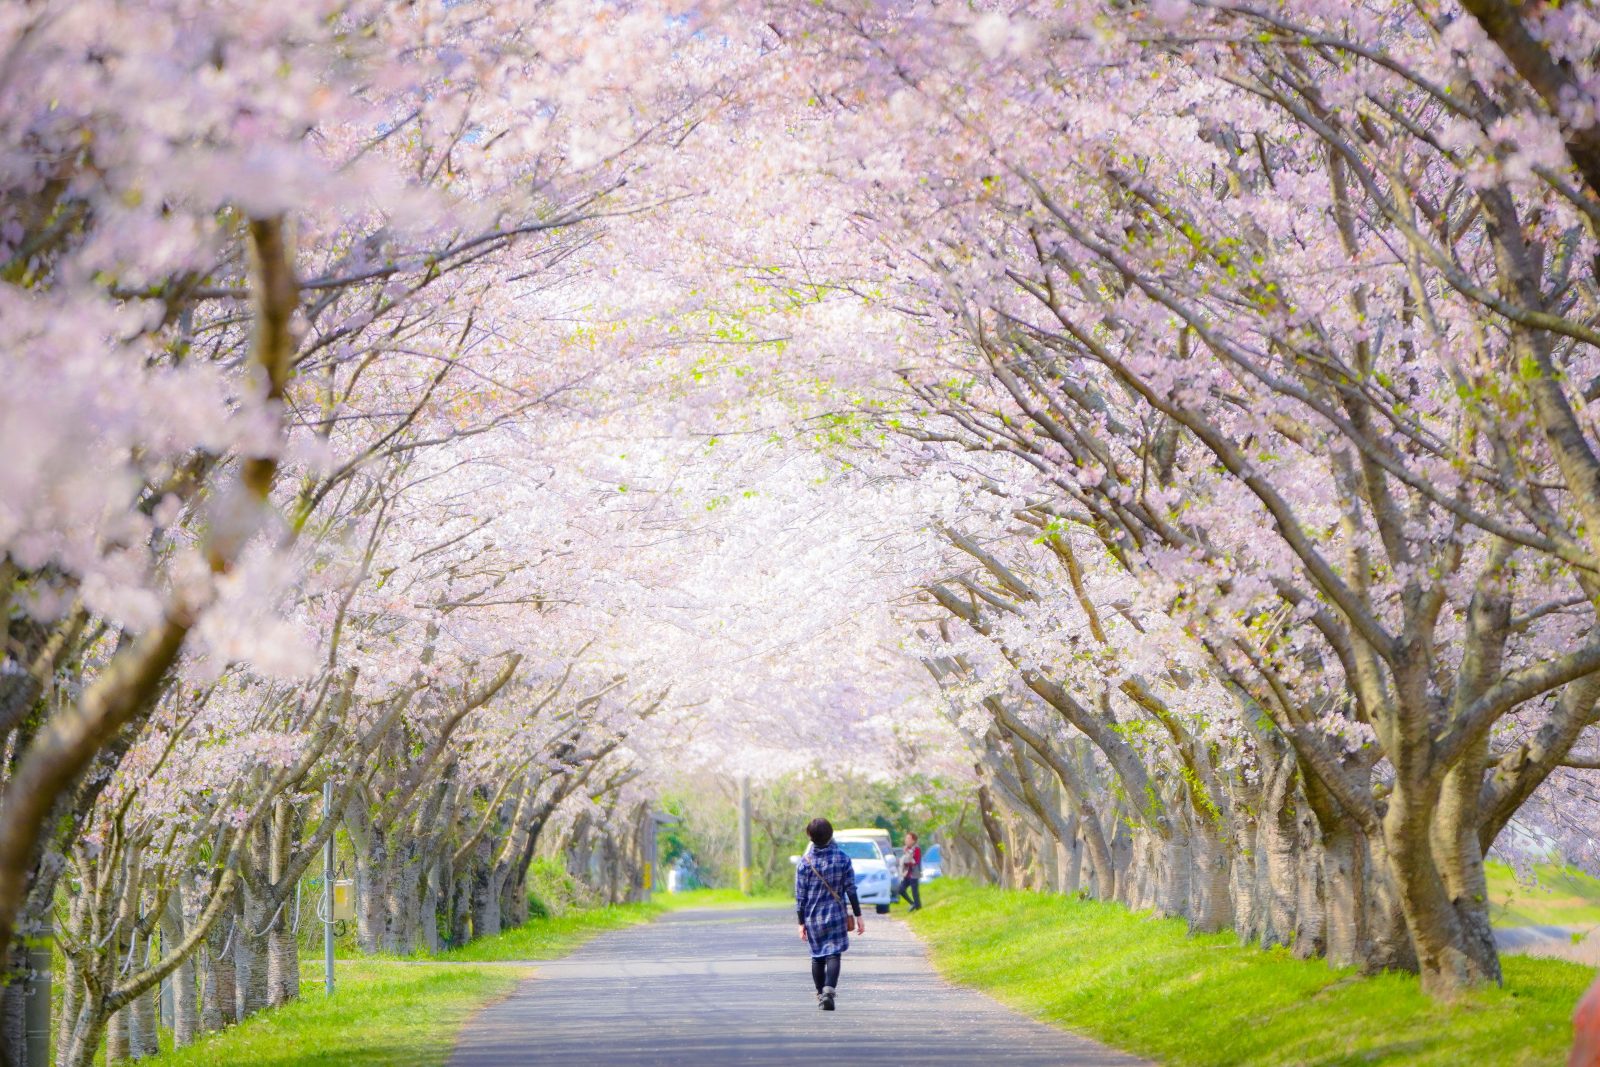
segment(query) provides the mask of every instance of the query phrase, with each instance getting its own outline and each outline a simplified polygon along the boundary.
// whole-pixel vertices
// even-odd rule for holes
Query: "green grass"
[[[245,1063],[258,1067],[317,1067],[321,1065],[369,1065],[387,1067],[434,1067],[446,1061],[460,1028],[474,1011],[509,993],[527,972],[512,968],[375,961],[342,963],[337,970],[338,988],[333,998],[324,997],[320,987],[320,967],[305,969],[303,998],[280,1009],[266,1011],[186,1049],[170,1051],[146,1061],[151,1067],[215,1067]]]
[[[984,888],[946,880],[909,922],[930,944],[935,963],[950,979],[986,990],[1020,1010],[1176,1067],[1185,1065],[1315,1067],[1351,1064],[1460,1065],[1557,1065],[1565,1062],[1573,1005],[1594,976],[1592,969],[1560,961],[1513,956],[1504,958],[1505,988],[1475,992],[1453,1005],[1436,1004],[1422,994],[1415,977],[1393,974],[1364,979],[1316,961],[1295,960],[1287,951],[1240,946],[1232,933],[1189,938],[1182,920],[1158,920],[1109,904]]]
[[[532,969],[494,964],[549,959],[568,953],[601,932],[647,921],[664,910],[652,904],[629,904],[534,918],[524,925],[451,951],[408,959],[341,959],[336,967],[337,993],[331,1000],[323,995],[321,958],[308,958],[302,969],[303,998],[280,1009],[269,1010],[183,1050],[167,1052],[147,1062],[153,1067],[205,1067],[247,1063],[261,1067],[316,1067],[320,1065],[394,1065],[398,1067],[431,1067],[446,1062],[462,1024],[477,1010],[509,993]]]
[[[677,893],[658,893],[654,895],[654,902],[666,910],[679,910],[693,908],[719,908],[723,909],[793,907],[793,893],[770,891],[759,892],[747,897],[737,889],[718,888],[689,890]]]
[[[643,904],[626,904],[581,910],[531,920],[522,926],[426,957],[435,961],[464,963],[479,962],[527,961],[555,958],[570,952],[602,932],[648,921],[664,910],[655,903]]]
[[[1561,926],[1600,926],[1600,880],[1575,868],[1546,864],[1535,866],[1535,884],[1522,884],[1508,865],[1491,860],[1486,866],[1490,894],[1491,920],[1498,926],[1556,925]]]

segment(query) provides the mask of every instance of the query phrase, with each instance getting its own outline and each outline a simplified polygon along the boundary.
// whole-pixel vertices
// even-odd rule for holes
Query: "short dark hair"
[[[826,818],[818,817],[810,821],[806,828],[806,833],[814,845],[819,848],[825,846],[832,840],[834,832],[832,825]]]
[[[919,840],[918,834],[914,831],[907,831],[905,836],[913,840]]]

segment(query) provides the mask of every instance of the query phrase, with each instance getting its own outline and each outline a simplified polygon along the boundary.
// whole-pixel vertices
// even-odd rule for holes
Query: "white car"
[[[872,904],[878,914],[888,913],[892,902],[894,877],[889,864],[876,841],[841,839],[836,838],[835,843],[851,860],[854,871],[858,898],[863,905]]]
[[[835,843],[851,859],[858,899],[864,905],[873,905],[877,914],[888,913],[893,897],[894,876],[876,841],[839,839],[836,834]],[[797,866],[801,861],[801,855],[791,855],[790,862]]]
[[[898,850],[894,849],[889,831],[878,828],[863,828],[836,829],[834,837],[836,843],[851,840],[876,842],[893,878],[898,876],[900,871]]]

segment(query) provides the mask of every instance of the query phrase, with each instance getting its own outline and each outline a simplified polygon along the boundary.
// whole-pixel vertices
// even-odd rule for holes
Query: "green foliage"
[[[528,880],[531,916],[550,917],[593,906],[600,903],[592,898],[592,893],[572,876],[561,861],[554,857],[537,857],[529,867]]]
[[[152,1067],[218,1067],[246,1063],[261,1067],[308,1067],[362,1065],[377,1067],[431,1067],[446,1062],[462,1024],[484,1005],[509,993],[528,972],[508,967],[474,967],[386,962],[359,962],[340,966],[337,993],[330,1000],[312,982],[321,980],[319,969],[305,969],[306,995],[290,1005],[262,1013],[184,1050],[172,1050],[145,1062]]]
[[[875,827],[888,830],[897,846],[908,831],[916,830],[926,842],[942,830],[953,826],[960,819],[964,791],[935,777],[916,775],[896,781],[882,781],[840,771],[816,768],[752,785],[753,840],[756,889],[785,895],[791,890],[793,873],[788,857],[805,849],[804,825],[814,816],[825,816],[837,827]],[[698,779],[663,797],[663,808],[681,821],[663,827],[659,840],[662,885],[668,871],[682,856],[692,857],[710,887],[737,886],[737,786],[731,779]]]
[[[683,821],[686,811],[686,801],[682,796],[664,798],[660,805],[662,811],[678,818],[678,822],[661,825],[657,834],[658,861],[663,872],[673,867],[680,859],[694,854],[694,836]]]
[[[1021,1010],[1176,1067],[1264,1067],[1315,1064],[1496,1065],[1500,1067],[1560,1063],[1571,1038],[1570,1011],[1593,976],[1592,969],[1560,961],[1509,956],[1504,959],[1505,987],[1474,992],[1453,1004],[1440,1004],[1423,995],[1416,977],[1394,973],[1365,979],[1314,960],[1297,960],[1287,951],[1240,946],[1232,934],[1189,937],[1184,922],[1134,914],[1115,904],[984,888],[946,880],[935,898],[909,921],[931,944],[936,965],[954,981],[976,986]]]

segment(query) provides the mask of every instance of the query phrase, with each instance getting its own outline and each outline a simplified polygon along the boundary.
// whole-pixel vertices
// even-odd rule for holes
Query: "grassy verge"
[[[736,889],[718,888],[689,890],[676,893],[657,893],[653,900],[665,910],[678,910],[694,908],[740,909],[745,908],[793,907],[793,894],[778,892],[760,892],[748,897]]]
[[[569,953],[601,932],[648,921],[663,909],[651,902],[647,904],[626,904],[572,911],[564,914],[533,919],[519,927],[426,957],[441,962],[468,963],[550,959]]]
[[[374,961],[341,963],[337,973],[339,985],[335,996],[327,999],[315,982],[321,979],[320,968],[305,970],[305,997],[284,1007],[265,1012],[183,1050],[173,1050],[146,1061],[151,1067],[218,1067],[246,1063],[259,1067],[316,1067],[340,1065],[369,1065],[387,1067],[435,1067],[446,1062],[462,1024],[480,1007],[509,993],[527,972],[511,968],[486,968]]]
[[[1571,1038],[1570,1013],[1594,971],[1559,960],[1505,957],[1505,988],[1480,991],[1446,1007],[1423,996],[1415,978],[1394,974],[1365,979],[1287,954],[1239,945],[1231,933],[1190,938],[1181,920],[1157,920],[1108,904],[983,888],[946,880],[909,922],[930,944],[935,964],[952,980],[982,988],[1015,1008],[1177,1067],[1368,1064],[1438,1065],[1491,1064],[1503,1067],[1562,1064]]]
[[[477,965],[548,959],[568,953],[601,932],[647,921],[663,909],[654,905],[630,904],[535,918],[520,927],[432,957],[340,959],[336,972],[338,990],[331,1000],[322,994],[320,958],[303,966],[304,998],[282,1008],[269,1010],[183,1050],[171,1050],[147,1062],[153,1067],[208,1067],[247,1063],[261,1067],[317,1067],[339,1065],[434,1067],[447,1061],[463,1023],[478,1009],[510,993],[532,968]]]
[[[1497,925],[1506,927],[1535,925],[1588,926],[1600,925],[1600,879],[1574,868],[1541,863],[1535,868],[1533,885],[1519,882],[1511,868],[1503,863],[1492,861],[1486,864],[1490,895],[1491,919]]]

